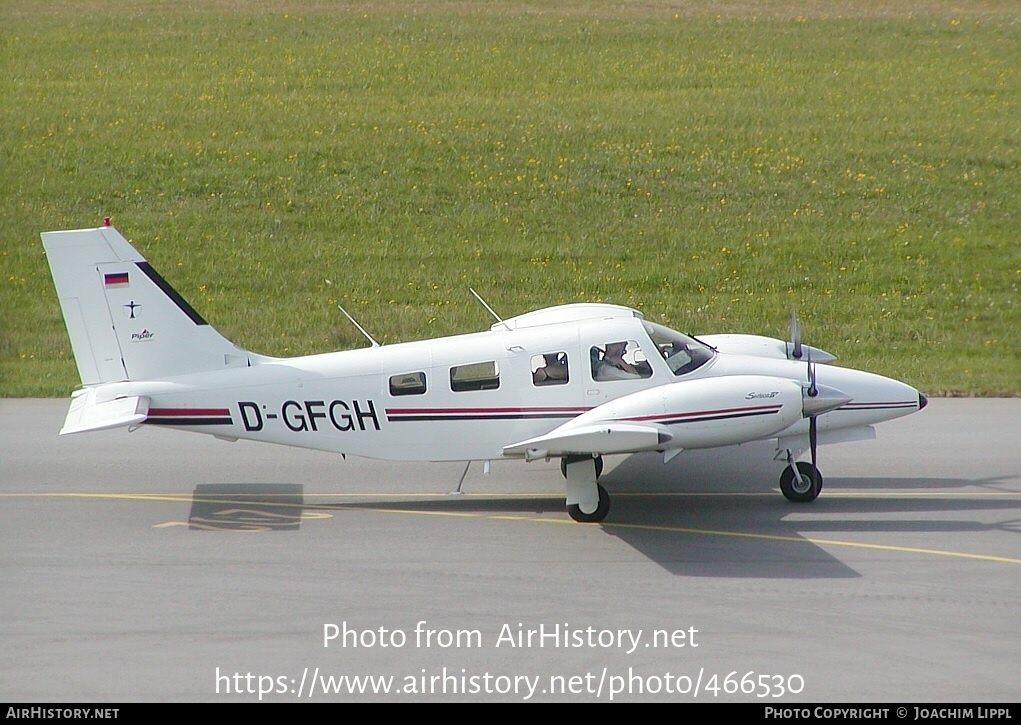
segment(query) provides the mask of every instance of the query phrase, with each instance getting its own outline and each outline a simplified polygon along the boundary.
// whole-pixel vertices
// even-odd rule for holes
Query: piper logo
[[[143,331],[131,333],[130,338],[130,342],[135,342],[152,340],[154,337],[154,333],[146,329],[141,330]]]

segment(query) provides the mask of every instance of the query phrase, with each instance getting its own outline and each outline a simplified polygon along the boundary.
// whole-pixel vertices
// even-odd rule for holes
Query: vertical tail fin
[[[261,358],[238,348],[211,327],[149,264],[112,226],[93,229],[45,232],[41,235],[83,385],[130,380],[150,379],[250,365]]]

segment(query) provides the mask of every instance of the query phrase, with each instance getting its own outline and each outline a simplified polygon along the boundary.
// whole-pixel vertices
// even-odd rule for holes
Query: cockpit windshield
[[[643,324],[650,337],[674,375],[678,376],[686,374],[700,367],[712,359],[715,353],[714,349],[693,338],[655,323],[645,321]]]

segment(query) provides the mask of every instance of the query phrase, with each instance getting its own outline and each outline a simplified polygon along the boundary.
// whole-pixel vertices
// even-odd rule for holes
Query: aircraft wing
[[[96,388],[86,388],[75,391],[72,396],[70,407],[59,435],[89,431],[101,430],[142,423],[147,418],[150,399],[144,396],[134,396],[118,398],[109,401],[97,402]]]
[[[615,421],[605,421],[588,425],[576,426],[563,426],[546,434],[504,447],[504,455],[524,455],[528,458],[544,457],[548,455],[565,455],[573,453],[595,453],[602,454],[625,453],[658,448],[669,442],[674,437],[663,427],[658,425]]]

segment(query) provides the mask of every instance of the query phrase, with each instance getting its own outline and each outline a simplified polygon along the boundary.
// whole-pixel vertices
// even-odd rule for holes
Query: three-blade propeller
[[[816,364],[812,359],[812,347],[802,344],[802,330],[795,313],[792,308],[790,323],[791,350],[790,357],[800,360],[803,356],[807,366],[807,384],[804,389],[803,398],[803,414],[809,420],[809,442],[811,461],[811,472],[813,486],[818,486],[819,478],[817,463],[818,431],[817,416],[840,407],[852,399],[843,392],[828,386],[821,386],[817,383]],[[799,475],[796,469],[794,475]]]
[[[818,415],[809,415],[809,438],[812,470],[811,474],[815,480],[814,483],[818,485],[817,454],[817,419]],[[816,372],[815,367],[812,363],[810,349],[806,357],[808,368],[809,387],[806,392],[807,396],[811,399],[817,398],[819,394],[816,377]]]

